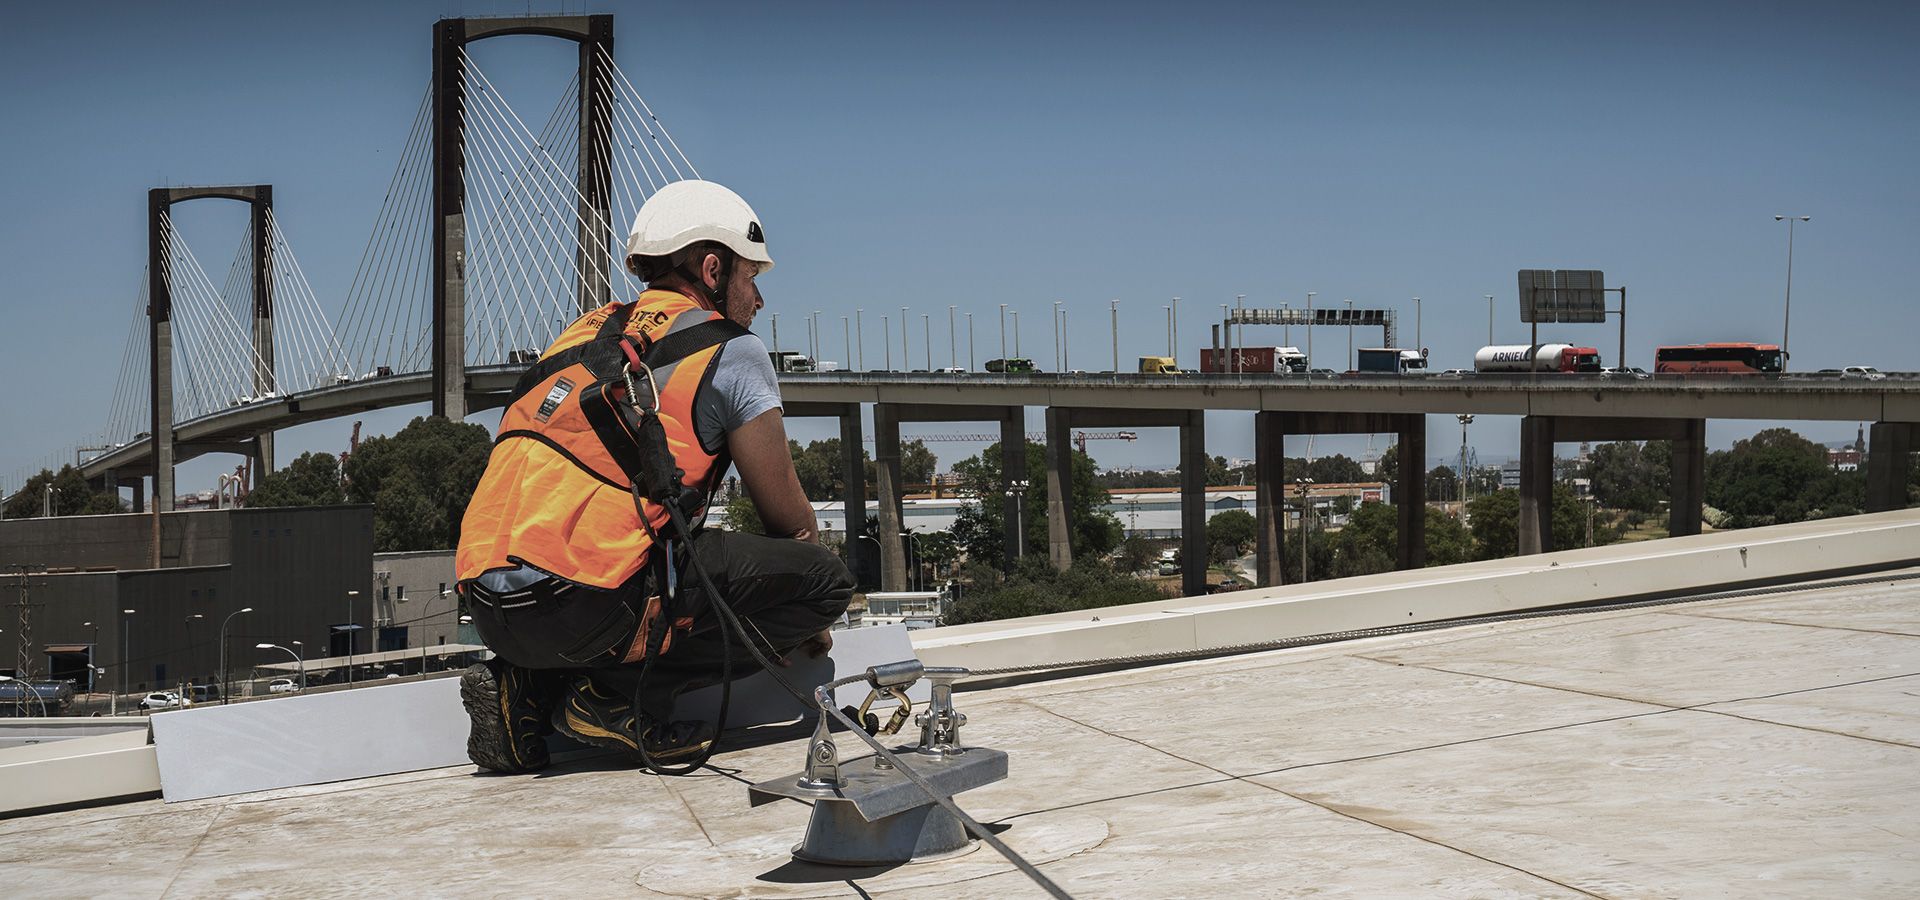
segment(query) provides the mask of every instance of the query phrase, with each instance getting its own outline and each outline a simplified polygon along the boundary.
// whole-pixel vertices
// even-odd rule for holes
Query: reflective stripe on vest
[[[625,585],[645,565],[652,542],[640,526],[630,489],[631,448],[608,438],[608,392],[624,393],[622,340],[633,340],[658,371],[661,419],[684,483],[705,495],[724,469],[724,445],[708,449],[698,440],[693,413],[698,392],[709,389],[709,372],[726,340],[748,332],[674,291],[647,291],[631,304],[611,303],[581,317],[565,329],[522,378],[502,416],[497,442],[461,525],[455,575],[463,582],[489,570],[524,564],[574,582],[610,589]],[[648,519],[657,531],[668,525],[665,511],[647,503]]]

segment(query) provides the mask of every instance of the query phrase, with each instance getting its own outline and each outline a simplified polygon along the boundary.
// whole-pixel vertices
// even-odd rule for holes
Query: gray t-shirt
[[[712,375],[711,389],[700,392],[694,411],[696,434],[705,447],[720,449],[724,435],[770,410],[781,408],[781,398],[776,374],[765,346],[757,335],[747,334],[730,340],[721,348]]]

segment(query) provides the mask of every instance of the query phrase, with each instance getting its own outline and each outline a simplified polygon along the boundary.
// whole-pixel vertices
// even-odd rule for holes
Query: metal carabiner
[[[628,393],[628,401],[637,411],[646,412],[650,409],[656,412],[660,407],[660,399],[658,386],[651,368],[643,362],[631,360],[623,366],[622,374]],[[642,407],[639,401],[640,396],[636,383],[634,370],[636,366],[642,371],[644,379],[650,388],[653,400],[652,407]]]

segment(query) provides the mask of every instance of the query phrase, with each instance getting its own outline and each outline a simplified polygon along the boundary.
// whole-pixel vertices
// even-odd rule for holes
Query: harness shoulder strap
[[[509,405],[519,400],[555,374],[571,366],[585,362],[593,369],[596,362],[617,360],[617,354],[610,354],[605,339],[616,338],[622,334],[634,311],[636,304],[622,304],[602,324],[592,339],[556,352],[530,365],[517,380],[509,399]]]
[[[728,319],[722,318],[705,321],[668,335],[653,343],[640,357],[651,368],[660,369],[707,349],[750,333],[747,329]]]

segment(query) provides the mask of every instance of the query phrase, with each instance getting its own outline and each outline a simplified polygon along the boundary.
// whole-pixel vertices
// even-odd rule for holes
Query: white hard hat
[[[747,202],[730,189],[716,183],[702,180],[682,180],[665,185],[645,202],[636,215],[627,243],[627,267],[637,275],[641,273],[635,257],[665,257],[696,243],[709,240],[724,245],[740,258],[757,264],[758,272],[764,272],[773,266],[758,218]]]

